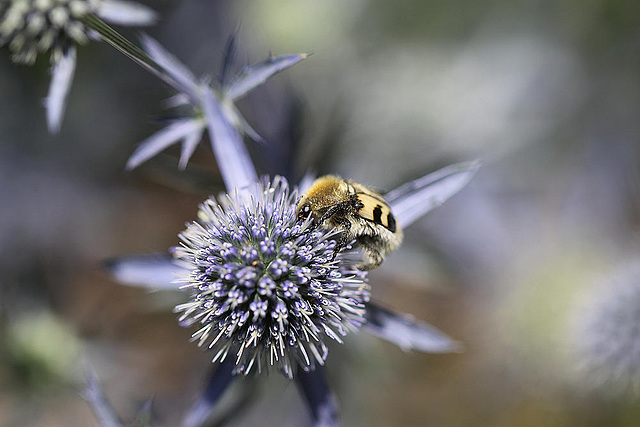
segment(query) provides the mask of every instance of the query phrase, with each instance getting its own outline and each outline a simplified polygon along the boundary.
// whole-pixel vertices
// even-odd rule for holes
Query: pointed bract
[[[236,53],[237,33],[233,32],[227,40],[226,45],[224,51],[224,57],[221,63],[221,68],[219,76],[218,83],[220,87],[225,87],[235,60]]]
[[[188,118],[190,119],[182,119],[175,122],[151,136],[141,142],[129,159],[125,168],[129,170],[133,169],[170,146],[181,141],[185,144],[190,144],[188,148],[191,149],[191,144],[193,144],[193,140],[199,141],[202,134],[202,129],[204,124],[202,120]]]
[[[188,271],[186,268],[182,268],[169,254],[137,254],[135,255],[127,255],[111,259],[104,262],[104,264],[114,280],[124,285],[146,287],[156,290],[179,290],[179,285],[175,283],[176,278]]]
[[[233,104],[226,104],[225,112],[228,116],[235,127],[241,131],[241,133],[245,134],[254,141],[265,144],[266,142],[248,123]]]
[[[336,427],[341,425],[339,419],[339,410],[337,401],[326,380],[324,369],[319,368],[314,371],[308,372],[299,372],[295,377],[296,382],[304,400],[308,407],[312,415],[313,423],[313,427]]]
[[[166,71],[166,75],[170,77],[174,82],[173,86],[175,90],[190,97],[192,102],[198,99],[199,87],[199,82],[193,73],[179,60],[175,56],[171,54],[154,39],[144,33],[141,37],[141,42],[146,53],[159,65]]]
[[[207,381],[206,387],[196,401],[185,414],[181,425],[184,427],[198,427],[203,425],[209,418],[212,415],[214,407],[233,380],[233,372],[234,364],[230,359],[220,363]]]
[[[250,91],[267,81],[272,76],[291,67],[309,56],[308,54],[292,54],[288,55],[271,56],[265,60],[250,66],[244,68],[223,91],[225,95],[231,99],[235,100],[245,95]]]
[[[370,333],[397,345],[406,352],[410,350],[428,353],[453,353],[462,351],[462,344],[452,339],[436,328],[424,322],[416,320],[411,316],[395,313],[370,301],[367,305],[366,317],[367,322],[363,327]]]
[[[456,164],[449,166],[403,185],[385,194],[385,198],[391,207],[395,217],[402,227],[406,227],[424,215],[441,205],[452,196],[465,187],[481,166],[481,160]]]
[[[109,402],[103,390],[93,369],[89,367],[86,373],[86,383],[85,388],[82,394],[85,400],[89,402],[101,427],[124,427],[124,425],[119,419],[113,408]]]
[[[202,136],[205,128],[201,128],[197,131],[195,131],[185,137],[181,149],[181,154],[178,167],[183,171],[186,167],[188,162],[198,145],[202,138]]]
[[[237,129],[229,122],[212,90],[208,90],[203,97],[204,114],[207,124],[212,147],[222,176],[228,191],[244,188],[258,180],[257,174],[247,150]]]
[[[99,4],[96,11],[97,16],[106,21],[117,25],[130,26],[147,26],[156,23],[159,15],[153,10],[140,4],[126,1],[112,0],[102,0]]]
[[[50,133],[55,133],[59,132],[66,107],[66,101],[73,79],[76,63],[76,50],[73,46],[68,48],[64,55],[52,67],[52,76],[49,88],[48,94],[44,101],[48,129]]]

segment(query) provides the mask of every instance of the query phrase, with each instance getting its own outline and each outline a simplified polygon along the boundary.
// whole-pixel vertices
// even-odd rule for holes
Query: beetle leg
[[[344,202],[335,205],[328,209],[322,216],[319,221],[319,224],[323,224],[324,222],[328,220],[335,215],[339,213],[343,213],[349,209],[348,207],[348,203]],[[335,221],[338,222],[340,221]]]
[[[345,217],[352,212],[354,204],[352,200],[348,201],[342,202],[333,206],[324,213],[320,219],[318,225],[320,225],[331,219],[336,224],[336,228],[340,229],[341,233],[341,237],[338,239],[332,258],[332,262],[336,257],[338,252],[346,246],[351,240],[350,233],[351,221]]]
[[[364,262],[355,267],[361,270],[370,270],[375,268],[379,266],[382,262],[384,258],[381,251],[379,246],[375,240],[372,236],[359,236],[357,241],[364,250]]]
[[[348,244],[351,240],[349,236],[349,232],[351,227],[351,223],[348,219],[341,218],[336,221],[342,229],[342,234],[340,238],[337,242],[332,258],[332,262],[336,257],[338,252]]]

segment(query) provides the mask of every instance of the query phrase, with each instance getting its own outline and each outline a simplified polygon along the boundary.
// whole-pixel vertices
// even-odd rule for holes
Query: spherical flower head
[[[81,19],[95,11],[98,5],[98,0],[10,0],[0,6],[0,46],[7,45],[12,53],[14,62],[32,64],[35,60],[38,53],[51,52],[51,58],[53,63],[57,62],[62,56],[65,50],[72,44],[84,44],[87,40],[87,30]]]
[[[610,395],[631,395],[637,398],[640,392],[640,263],[634,262],[618,269],[603,280],[601,286],[595,288],[582,305],[575,311],[573,326],[573,353],[582,382],[591,388],[596,388]]]
[[[191,271],[183,280],[184,287],[193,289],[192,300],[175,308],[182,313],[179,320],[186,326],[198,323],[202,326],[192,337],[202,345],[206,343],[215,353],[213,361],[222,361],[229,357],[235,358],[235,372],[245,374],[275,365],[288,379],[293,377],[297,365],[307,372],[325,363],[328,352],[325,342],[327,337],[339,342],[348,331],[364,324],[365,303],[370,299],[366,273],[356,270],[357,257],[347,248],[334,254],[336,233],[313,226],[310,220],[298,221],[296,213],[297,192],[289,189],[286,180],[278,176],[271,183],[265,179],[245,191],[208,200],[200,206],[199,221],[192,223],[180,234],[181,246],[173,249],[174,257]]]

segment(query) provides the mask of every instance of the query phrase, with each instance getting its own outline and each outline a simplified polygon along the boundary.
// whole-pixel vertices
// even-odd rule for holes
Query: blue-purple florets
[[[194,289],[192,300],[175,308],[182,313],[180,320],[187,325],[198,323],[202,326],[192,337],[202,345],[206,343],[215,352],[214,361],[235,357],[236,371],[247,375],[256,365],[258,370],[274,364],[290,379],[298,366],[305,370],[312,370],[316,364],[323,364],[327,356],[326,336],[339,342],[348,330],[364,323],[364,310],[370,294],[365,274],[356,269],[350,253],[341,251],[334,258],[335,234],[313,226],[309,221],[298,221],[296,214],[296,191],[290,191],[285,180],[277,176],[272,183],[265,180],[242,193],[209,200],[202,204],[199,213],[200,222],[191,224],[180,236],[182,244],[174,250],[174,256],[190,269],[190,275],[183,279],[185,286]]]

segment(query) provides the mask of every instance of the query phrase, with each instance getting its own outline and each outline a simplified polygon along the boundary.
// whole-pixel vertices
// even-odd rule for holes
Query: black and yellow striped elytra
[[[396,231],[396,221],[387,203],[381,198],[370,193],[356,192],[357,199],[363,205],[356,213],[361,217],[384,227],[393,233]]]
[[[394,250],[399,246],[402,240],[402,231],[395,219],[388,204],[380,194],[360,184],[346,180],[334,175],[327,175],[317,179],[303,196],[298,205],[298,216],[302,219],[312,216],[314,222],[326,229],[337,229],[343,233],[336,248],[336,252],[354,239],[364,250],[364,262],[357,267],[366,270],[374,268],[381,264],[385,255]]]

